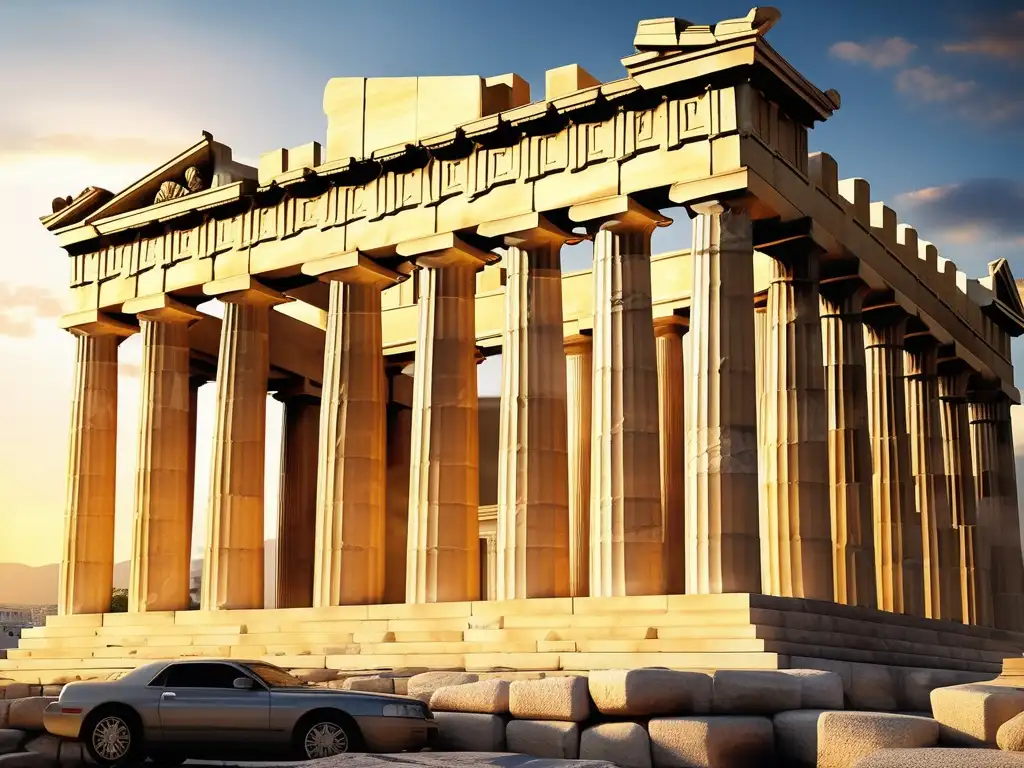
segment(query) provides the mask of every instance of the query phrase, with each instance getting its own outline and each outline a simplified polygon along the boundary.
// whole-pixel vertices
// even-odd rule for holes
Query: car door
[[[181,662],[167,668],[159,703],[159,718],[164,740],[169,743],[182,742],[208,747],[220,744],[256,743],[267,739],[270,716],[270,693],[260,681],[254,680],[252,690],[234,688],[236,678],[253,677],[234,665],[217,662]]]

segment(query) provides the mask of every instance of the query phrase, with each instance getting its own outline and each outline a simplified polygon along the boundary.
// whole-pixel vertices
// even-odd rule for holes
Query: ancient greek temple
[[[765,41],[780,13],[762,8],[707,27],[672,18],[640,21],[622,79],[601,83],[576,64],[548,71],[540,99],[519,75],[332,79],[325,88],[326,142],[267,152],[250,168],[208,135],[117,195],[96,187],[56,201],[43,222],[68,254],[71,310],[61,320],[77,344],[59,616],[24,640],[3,669],[123,668],[154,653],[260,655],[291,666],[582,669],[650,663],[673,667],[774,667],[811,657],[986,670],[1024,649],[1024,584],[1010,415],[1016,402],[1009,339],[1024,333],[1024,308],[1006,261],[992,262],[986,275],[967,276],[857,178],[843,178],[831,155],[807,152],[808,131],[840,110],[840,94],[814,87]],[[140,333],[143,351],[128,614],[109,614],[114,550],[118,347]],[[264,609],[265,408],[271,392],[285,412],[275,609]],[[200,609],[188,612],[195,473],[210,472]],[[196,467],[197,391],[204,384],[217,390],[211,466]],[[690,250],[652,255],[652,233],[673,221],[693,228]],[[501,399],[478,398],[477,363],[501,353]],[[592,268],[562,272],[560,256],[588,241]],[[222,312],[199,311],[215,298]]]

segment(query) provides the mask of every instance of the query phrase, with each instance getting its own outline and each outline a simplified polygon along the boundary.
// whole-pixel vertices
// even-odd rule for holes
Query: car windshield
[[[246,667],[269,687],[304,687],[307,685],[303,681],[293,676],[281,669],[265,664],[251,664]]]

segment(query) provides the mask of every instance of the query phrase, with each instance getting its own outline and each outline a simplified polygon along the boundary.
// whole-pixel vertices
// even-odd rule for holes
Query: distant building
[[[0,649],[16,648],[23,628],[34,626],[32,611],[27,609],[17,609],[1,608],[0,613]]]

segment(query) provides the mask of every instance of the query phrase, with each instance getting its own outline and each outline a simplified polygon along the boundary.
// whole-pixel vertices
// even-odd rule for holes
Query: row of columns
[[[507,274],[499,455],[496,596],[503,599],[566,595],[765,592],[987,623],[1023,606],[1024,578],[1017,535],[1008,402],[967,402],[964,371],[940,371],[932,339],[905,338],[907,318],[897,307],[863,307],[863,291],[853,282],[820,281],[818,254],[804,245],[775,249],[764,310],[753,309],[753,228],[747,212],[713,203],[695,206],[690,333],[682,318],[652,318],[649,238],[667,219],[624,197],[569,209],[594,240],[594,326],[592,336],[563,340],[559,249],[578,239],[536,214],[484,225],[479,234],[504,242]],[[494,257],[449,233],[402,244],[397,252],[420,268],[419,316],[411,408],[389,397],[381,331],[381,290],[406,278],[355,252],[308,262],[302,271],[331,284],[322,392],[285,392],[284,466],[278,595],[289,606],[475,600],[479,592],[475,273]],[[270,309],[287,297],[251,281],[210,291],[224,302],[202,604],[204,610],[263,606],[263,463]],[[188,325],[201,315],[168,297],[126,303],[124,312],[137,314],[143,335],[143,391],[130,596],[133,610],[178,609],[187,606],[195,400],[189,374]],[[112,534],[117,341],[135,329],[111,321],[79,330],[62,608],[67,613],[103,611],[109,599]],[[407,467],[408,496],[394,489]],[[315,526],[296,512],[315,505]]]

